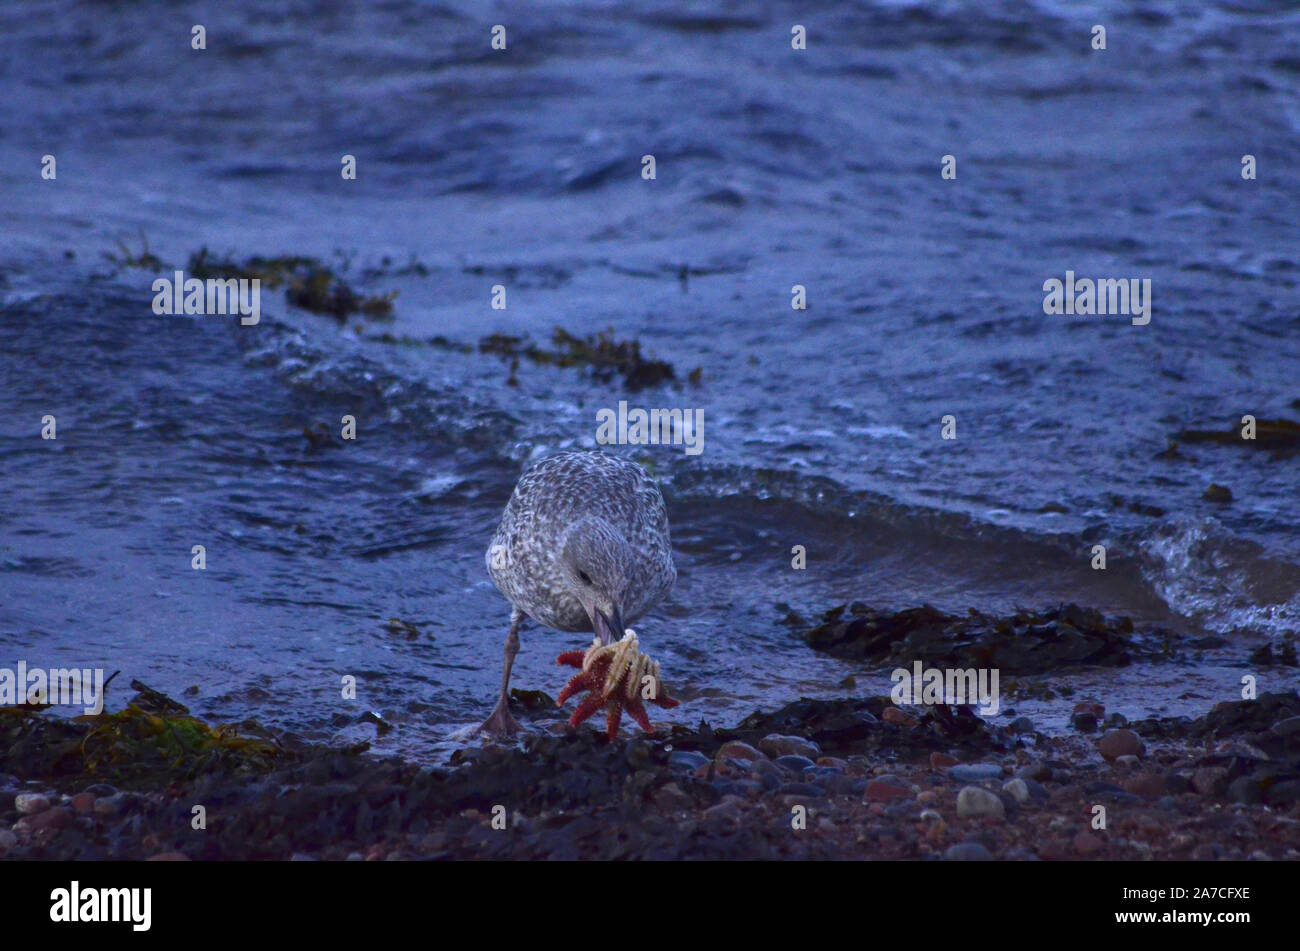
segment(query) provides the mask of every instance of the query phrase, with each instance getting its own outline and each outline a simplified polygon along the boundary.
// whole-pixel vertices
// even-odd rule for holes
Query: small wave
[[[1214,518],[1186,518],[1157,527],[1142,543],[1142,570],[1148,582],[1171,609],[1215,633],[1251,632],[1276,637],[1300,631],[1300,567],[1269,554],[1260,545],[1234,536]]]

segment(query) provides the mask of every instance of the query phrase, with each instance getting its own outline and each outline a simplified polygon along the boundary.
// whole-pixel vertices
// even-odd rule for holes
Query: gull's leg
[[[518,632],[524,616],[522,610],[512,609],[511,621],[504,647],[504,667],[500,694],[496,705],[492,713],[479,729],[497,736],[512,736],[520,731],[520,725],[510,713],[508,702],[508,689],[513,663],[519,649],[519,641]]]

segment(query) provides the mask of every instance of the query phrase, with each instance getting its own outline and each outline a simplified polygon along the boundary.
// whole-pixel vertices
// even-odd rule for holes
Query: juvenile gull
[[[504,668],[498,704],[481,729],[500,735],[514,734],[520,727],[508,710],[508,692],[511,669],[519,647],[518,630],[525,614],[543,626],[565,631],[594,632],[604,645],[623,637],[624,628],[665,595],[676,581],[666,509],[660,490],[640,465],[597,451],[567,451],[550,456],[529,469],[520,477],[485,556],[491,580],[513,605],[504,651]]]

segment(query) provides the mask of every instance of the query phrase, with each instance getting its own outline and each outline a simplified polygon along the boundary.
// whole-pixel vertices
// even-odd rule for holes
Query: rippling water
[[[378,744],[412,753],[436,747],[490,709],[508,611],[483,572],[482,551],[522,464],[557,447],[594,445],[596,409],[618,404],[703,408],[705,452],[630,448],[664,483],[681,577],[672,597],[638,627],[685,705],[660,719],[728,721],[807,693],[887,690],[888,680],[810,653],[783,622],[787,605],[808,616],[843,600],[993,610],[1074,600],[1186,631],[1226,633],[1237,651],[1300,628],[1300,541],[1296,458],[1199,444],[1157,459],[1180,428],[1226,429],[1243,416],[1300,417],[1300,335],[1294,155],[1300,154],[1300,13],[1293,4],[1039,3],[511,3],[316,3],[48,2],[0,7],[0,466],[0,660],[119,668],[218,717],[255,716],[323,736],[369,736],[354,715],[375,708],[400,727]],[[113,268],[103,254],[142,245],[179,267],[191,252],[344,255],[348,278],[371,293],[399,290],[394,323],[335,321],[299,311],[266,292],[261,324],[153,315],[150,270]],[[582,335],[609,328],[701,382],[629,394],[571,369],[506,364],[492,357],[385,340],[514,333],[546,342],[554,325]],[[1153,318],[1044,316],[1042,283],[1065,274],[1152,280]],[[1211,696],[1236,674],[1206,665],[1098,684],[1137,714]],[[514,684],[556,691],[563,681],[552,660],[575,636],[527,628]],[[302,428],[356,415],[357,442],[313,449]],[[343,674],[360,681],[359,704],[338,702]],[[1230,506],[1201,498],[1210,481],[1231,487]],[[1108,50],[1088,48],[1092,23],[1107,25]],[[789,569],[791,546],[807,546],[808,571]],[[58,440],[37,438],[44,414],[58,417]],[[417,624],[418,639],[389,631],[390,616]],[[807,26],[808,50],[790,49],[791,24]],[[1108,570],[1090,570],[1092,545],[1107,545]],[[488,48],[495,23],[507,26],[508,51]],[[340,179],[341,155],[358,156],[357,180]],[[39,178],[44,153],[58,157],[58,180]],[[206,545],[208,570],[190,570],[192,545]],[[508,309],[489,307],[492,285],[508,286]],[[791,310],[791,285],[807,287],[808,310]],[[206,25],[208,49],[190,49],[192,24]],[[957,156],[957,180],[939,178],[942,155]],[[1259,180],[1241,180],[1245,153],[1257,156]],[[938,438],[944,415],[957,417],[957,441]],[[656,156],[657,179],[641,180],[642,155]]]

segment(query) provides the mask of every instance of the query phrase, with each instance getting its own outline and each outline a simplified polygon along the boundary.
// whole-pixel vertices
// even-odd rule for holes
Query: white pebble
[[[967,786],[961,790],[957,798],[957,812],[960,817],[975,816],[992,816],[1003,817],[1005,813],[1005,807],[1001,799],[993,793],[977,786]]]
[[[18,813],[25,815],[32,815],[46,811],[50,808],[49,799],[44,795],[36,793],[22,793],[15,796],[15,807]]]

